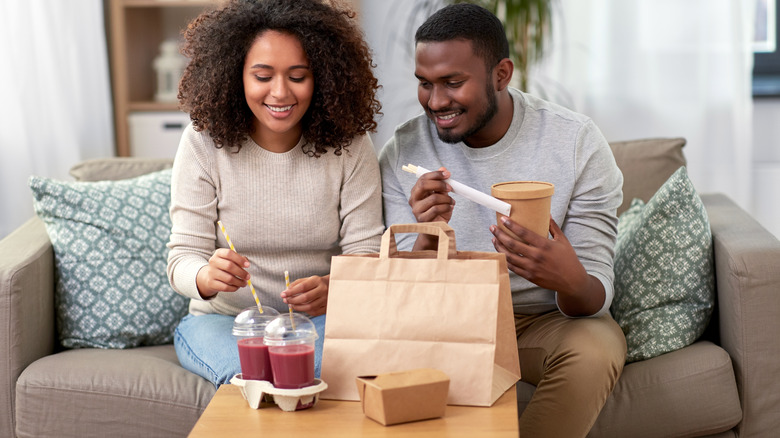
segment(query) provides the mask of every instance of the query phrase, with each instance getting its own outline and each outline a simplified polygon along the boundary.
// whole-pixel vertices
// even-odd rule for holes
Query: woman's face
[[[298,142],[302,133],[301,121],[311,103],[314,87],[314,80],[307,57],[300,42],[294,35],[270,30],[262,33],[255,39],[246,56],[243,72],[243,82],[246,101],[254,116],[254,131],[251,136],[257,144],[266,149],[275,152],[285,152],[291,150]]]

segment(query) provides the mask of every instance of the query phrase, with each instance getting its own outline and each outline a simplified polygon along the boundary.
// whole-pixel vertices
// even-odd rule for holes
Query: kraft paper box
[[[417,369],[406,371],[382,374],[375,376],[363,376],[355,378],[364,413],[368,417],[384,426],[408,422],[443,417],[446,406],[450,379],[444,372],[436,369]]]

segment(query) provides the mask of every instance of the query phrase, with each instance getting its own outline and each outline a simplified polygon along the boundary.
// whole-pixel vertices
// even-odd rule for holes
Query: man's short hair
[[[483,7],[467,3],[460,3],[447,6],[439,10],[426,20],[417,30],[415,36],[415,44],[422,42],[441,42],[453,40],[464,40],[471,41],[474,52],[485,61],[488,71],[492,70],[502,59],[509,57],[509,46],[503,25],[495,15]]]

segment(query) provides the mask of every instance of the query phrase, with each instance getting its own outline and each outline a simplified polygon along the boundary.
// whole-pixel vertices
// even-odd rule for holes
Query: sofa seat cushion
[[[598,437],[630,436],[634,438],[668,436],[698,436],[718,433],[733,428],[743,417],[731,359],[727,352],[720,347],[708,341],[700,341],[682,349],[647,360],[626,365],[622,375],[589,436]]]
[[[707,341],[700,341],[682,349],[646,360],[626,365],[618,382],[591,431],[588,437],[629,437],[633,438],[712,435],[731,429],[740,422],[742,415],[731,359],[725,350]],[[532,385],[521,383],[518,389],[518,402],[521,413],[535,389]]]
[[[187,435],[216,391],[211,383],[191,373],[180,366],[172,344],[120,350],[100,349],[78,349],[65,351],[39,359],[26,368],[17,381],[16,394],[17,435],[41,437],[68,436],[91,437],[128,436],[128,431],[132,431],[132,436],[148,437],[171,437]]]

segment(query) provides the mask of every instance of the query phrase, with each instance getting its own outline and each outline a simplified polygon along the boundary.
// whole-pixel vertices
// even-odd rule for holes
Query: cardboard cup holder
[[[251,408],[258,409],[262,400],[276,405],[285,412],[290,412],[309,408],[313,406],[318,402],[320,393],[327,388],[327,383],[319,379],[315,379],[315,383],[313,385],[298,389],[287,389],[275,388],[271,382],[258,380],[244,380],[240,372],[230,379],[230,383],[240,388],[242,395],[248,403]]]

